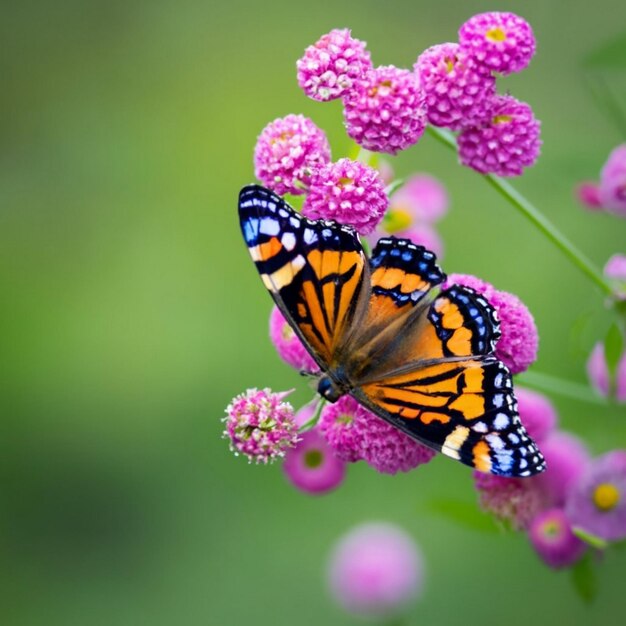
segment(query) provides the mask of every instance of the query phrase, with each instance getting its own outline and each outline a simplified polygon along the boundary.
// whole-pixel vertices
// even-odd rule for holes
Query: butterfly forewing
[[[352,324],[359,302],[369,289],[368,280],[364,282],[364,272],[369,268],[361,246],[353,229],[330,222],[308,220],[295,211],[274,193],[260,186],[252,185],[242,189],[239,201],[240,222],[245,241],[263,281],[286,318],[305,344],[323,370],[331,370],[336,362],[336,356],[353,328]]]

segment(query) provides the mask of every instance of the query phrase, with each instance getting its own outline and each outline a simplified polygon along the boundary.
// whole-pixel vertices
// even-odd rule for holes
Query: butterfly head
[[[332,403],[336,402],[341,396],[345,394],[345,391],[328,376],[324,374],[319,378],[318,385],[318,393],[327,400]]]

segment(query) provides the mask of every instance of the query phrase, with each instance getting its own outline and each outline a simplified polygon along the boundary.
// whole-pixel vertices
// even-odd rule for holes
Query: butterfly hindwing
[[[366,261],[361,245],[353,229],[327,221],[312,221],[300,215],[274,193],[260,186],[252,185],[242,189],[239,201],[239,211],[242,230],[251,255],[264,283],[287,319],[319,364],[326,369],[332,367],[336,354],[345,340],[364,286],[363,277]]]

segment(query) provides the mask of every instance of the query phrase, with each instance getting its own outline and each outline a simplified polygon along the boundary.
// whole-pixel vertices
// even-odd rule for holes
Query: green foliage
[[[615,321],[609,328],[604,340],[604,344],[605,356],[610,377],[614,378],[620,358],[623,352],[623,336],[619,324]]]
[[[448,499],[435,499],[428,502],[428,509],[433,512],[444,517],[453,522],[472,530],[491,533],[500,531],[500,528],[496,523],[493,518],[480,510],[477,503]]]
[[[596,573],[594,566],[592,553],[588,552],[571,568],[571,580],[574,588],[579,597],[586,603],[590,604],[596,599],[598,587]]]
[[[588,68],[601,69],[626,69],[626,32],[624,32],[602,44],[586,56],[583,62],[584,66]]]

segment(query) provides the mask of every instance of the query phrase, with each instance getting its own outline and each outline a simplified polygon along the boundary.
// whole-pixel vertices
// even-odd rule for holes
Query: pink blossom
[[[269,323],[269,330],[270,338],[276,349],[281,359],[297,370],[314,373],[319,371],[319,367],[302,342],[293,330],[282,314],[278,307],[274,306],[271,311]]]
[[[389,523],[371,522],[355,527],[340,539],[334,548],[330,559],[329,574],[330,591],[340,606],[349,612],[369,616],[383,617],[396,614],[404,609],[422,593],[424,570],[421,552],[411,537],[399,527]]]
[[[301,115],[290,114],[283,118],[278,118],[265,127],[258,138],[254,153],[255,175],[265,185],[280,195],[287,193],[302,194],[309,183],[312,172],[330,161],[330,148],[325,133],[309,119]]]
[[[303,214],[312,219],[328,219],[354,227],[360,234],[370,234],[379,223],[388,207],[389,201],[378,171],[360,162],[344,158],[335,163],[331,163],[312,173],[310,189],[303,207]]]
[[[326,101],[339,98],[352,89],[355,83],[372,67],[369,53],[364,42],[352,37],[350,29],[335,29],[324,35],[314,44],[306,48],[304,55],[297,62],[297,75],[298,83],[308,97],[320,101]]]
[[[426,115],[425,98],[417,76],[408,70],[400,69],[393,66],[383,66],[370,71],[344,98],[344,116],[347,133],[354,141],[367,150],[394,154],[416,143],[423,134],[426,124]]]
[[[586,551],[586,546],[573,532],[569,521],[563,510],[558,508],[554,508],[539,513],[533,520],[529,529],[529,537],[532,545],[539,556],[550,567],[557,569],[573,565],[582,555]]]
[[[531,27],[526,20],[515,14],[506,12],[488,12],[475,15],[463,24],[459,30],[459,40],[461,47],[487,68],[491,70],[505,75],[523,70],[527,67],[535,52],[536,46],[535,38]]]

